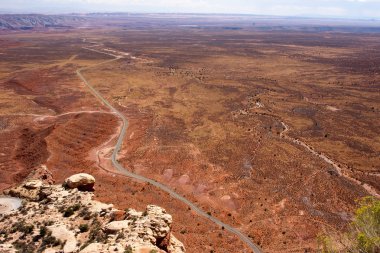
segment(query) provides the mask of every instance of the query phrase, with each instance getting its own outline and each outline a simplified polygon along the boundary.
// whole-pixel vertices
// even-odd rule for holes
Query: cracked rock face
[[[115,209],[112,204],[107,204],[92,200],[93,192],[81,192],[77,187],[67,187],[67,181],[83,182],[83,180],[66,180],[65,186],[47,184],[40,180],[30,179],[17,187],[6,192],[23,199],[23,204],[20,209],[6,214],[0,214],[0,252],[41,252],[48,253],[59,252],[70,253],[85,252],[156,252],[181,253],[185,252],[184,246],[171,234],[172,216],[161,207],[150,205],[142,212],[131,209],[124,211]]]

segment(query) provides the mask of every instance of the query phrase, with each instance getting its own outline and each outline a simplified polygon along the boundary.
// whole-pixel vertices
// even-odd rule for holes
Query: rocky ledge
[[[76,252],[89,253],[95,252],[162,253],[166,252],[173,253],[179,253],[186,252],[183,244],[174,237],[171,232],[172,216],[161,207],[150,205],[144,211],[140,212],[133,209],[121,210],[115,209],[112,204],[106,204],[93,200],[93,192],[83,191],[83,189],[92,189],[95,180],[91,175],[81,174],[68,178],[64,185],[51,185],[41,180],[29,179],[17,187],[7,190],[5,194],[22,199],[22,205],[19,209],[5,213],[0,213],[0,252],[4,253],[9,252],[42,252],[47,253],[62,252],[67,253]]]

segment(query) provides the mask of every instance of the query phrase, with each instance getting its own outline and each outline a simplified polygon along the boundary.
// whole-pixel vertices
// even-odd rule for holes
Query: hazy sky
[[[54,13],[83,12],[175,12],[210,13],[238,13],[267,15],[304,16],[319,16],[336,17],[359,18],[375,18],[380,19],[380,0],[0,0],[0,12],[26,13],[24,12]]]

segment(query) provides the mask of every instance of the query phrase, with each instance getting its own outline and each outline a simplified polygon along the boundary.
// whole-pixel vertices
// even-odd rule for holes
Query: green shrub
[[[25,242],[19,241],[17,241],[13,243],[14,247],[19,251],[17,252],[28,253],[33,253],[35,250],[35,245],[34,247],[33,243],[29,243],[29,244]]]
[[[356,211],[354,220],[352,224],[355,233],[354,234],[356,238],[356,248],[361,252],[380,252],[380,201],[372,197],[368,197],[363,199],[359,202],[360,206]]]
[[[11,233],[20,232],[26,234],[30,234],[32,233],[34,229],[34,225],[30,224],[26,224],[23,220],[14,224],[13,228],[11,229]]]
[[[131,246],[127,246],[125,249],[124,253],[133,253],[132,247]]]
[[[80,224],[79,229],[81,233],[87,232],[89,229],[88,224]]]
[[[46,235],[42,241],[41,247],[49,246],[53,246],[54,247],[59,245],[63,243],[50,234]]]
[[[73,209],[69,208],[65,210],[63,216],[65,217],[69,217],[73,215],[74,213]]]
[[[47,231],[47,230],[46,226],[41,226],[40,229],[39,234],[42,238],[43,237],[46,235]]]
[[[64,212],[63,216],[65,217],[69,217],[73,215],[74,213],[80,209],[80,204],[76,204],[72,206],[71,206],[66,209],[63,210],[63,214]]]
[[[92,242],[104,242],[107,240],[107,236],[103,231],[101,227],[101,223],[95,218],[92,223],[92,227],[89,233],[89,241]]]
[[[359,200],[359,207],[355,212],[355,216],[352,223],[350,224],[348,233],[334,236],[323,236],[319,237],[319,243],[321,252],[326,253],[351,252],[354,253],[376,253],[380,252],[380,201],[372,197],[367,197]]]

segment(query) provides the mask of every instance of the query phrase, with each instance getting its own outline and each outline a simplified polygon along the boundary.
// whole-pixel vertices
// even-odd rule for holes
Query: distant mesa
[[[54,15],[24,14],[18,14],[16,15],[6,14],[4,15],[0,15],[0,30],[27,30],[40,29],[53,28],[57,29],[62,28],[70,28],[75,27],[75,23],[77,23],[85,20],[85,18],[77,16],[63,15]]]

